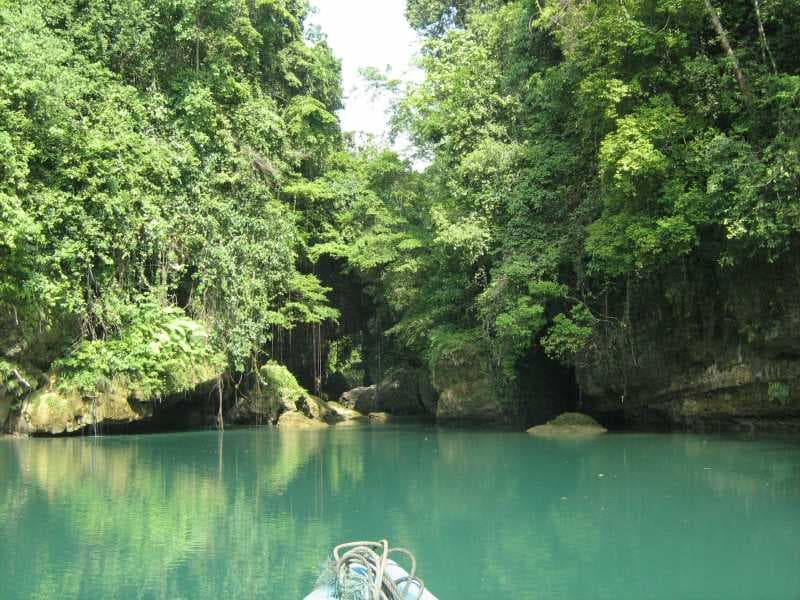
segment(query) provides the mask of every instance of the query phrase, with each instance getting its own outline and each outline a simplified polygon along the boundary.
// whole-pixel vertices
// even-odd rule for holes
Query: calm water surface
[[[639,598],[800,599],[800,445],[797,441],[737,439],[694,435],[611,435],[591,441],[540,440],[521,434],[406,428],[341,428],[323,432],[285,432],[254,430],[90,439],[0,440],[0,598],[104,599],[119,598],[233,598],[300,599],[312,586],[316,572],[331,547],[342,540],[387,538],[416,552],[424,579],[441,600]]]

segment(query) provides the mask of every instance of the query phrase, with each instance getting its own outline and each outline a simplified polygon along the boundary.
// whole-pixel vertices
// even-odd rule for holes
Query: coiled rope
[[[390,548],[387,539],[376,542],[361,541],[342,544],[335,547],[330,568],[335,576],[334,588],[337,598],[351,600],[420,600],[425,590],[424,584],[416,575],[416,559],[410,551],[402,548]],[[407,575],[395,580],[385,571],[388,564],[398,564],[390,559],[391,555],[402,555],[409,559],[411,565]],[[418,590],[416,596],[408,597],[409,590],[412,586]]]

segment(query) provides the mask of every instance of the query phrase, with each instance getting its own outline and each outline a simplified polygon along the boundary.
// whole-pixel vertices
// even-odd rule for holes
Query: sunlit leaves
[[[317,176],[327,157],[340,142],[337,120],[329,111],[339,106],[339,68],[324,41],[306,42],[302,28],[308,7],[303,1],[183,0],[143,4],[135,0],[88,4],[65,1],[3,4],[0,10],[0,211],[3,221],[0,231],[0,330],[14,340],[53,328],[64,331],[61,339],[33,359],[45,366],[65,352],[76,363],[59,363],[80,378],[102,374],[105,359],[119,372],[126,352],[140,377],[148,377],[158,360],[187,353],[200,341],[224,355],[228,368],[242,371],[263,359],[272,330],[336,317],[317,278],[298,272],[303,246],[297,207],[280,201],[284,185]],[[141,330],[159,310],[183,315],[145,333]],[[143,309],[142,298],[151,298],[158,309]],[[78,347],[71,350],[63,343],[77,340]],[[141,384],[155,394],[159,386]]]

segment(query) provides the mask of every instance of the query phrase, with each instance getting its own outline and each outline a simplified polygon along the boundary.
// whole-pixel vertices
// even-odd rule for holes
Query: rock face
[[[292,411],[287,411],[280,415],[276,424],[279,429],[324,429],[329,425],[322,421],[308,417],[300,412]]]
[[[505,424],[513,422],[518,418],[514,403],[502,396],[494,383],[486,356],[479,347],[467,348],[439,359],[434,366],[432,382],[439,395],[436,405],[436,422],[470,422],[486,424]]]
[[[5,427],[9,416],[11,402],[9,397],[4,394],[5,393],[0,392],[0,432],[5,431]]]
[[[427,369],[422,368],[417,370],[417,386],[419,397],[421,403],[429,414],[433,415],[437,415],[437,410],[439,398],[439,393],[432,384],[430,375]]]
[[[367,387],[359,387],[344,393],[339,401],[341,405],[365,414],[378,413],[388,413],[392,415],[401,416],[435,414],[431,409],[435,410],[437,395],[428,382],[426,389],[421,388],[423,381],[418,370],[407,368],[395,368],[378,384]]]
[[[376,392],[377,386],[373,385],[366,387],[358,387],[344,393],[341,397],[339,401],[341,405],[353,410],[366,414],[377,411],[378,407],[376,397]]]
[[[328,403],[310,394],[299,384],[294,376],[285,366],[274,363],[269,363],[260,369],[258,383],[246,397],[238,399],[227,415],[227,421],[247,425],[274,424],[281,428],[296,428],[306,429],[314,427],[322,427],[344,421],[355,421],[365,418],[359,412],[333,403]]]
[[[543,425],[536,426],[527,430],[529,434],[546,437],[567,437],[590,436],[606,433],[607,429],[602,426],[592,418],[586,415],[579,413],[565,413]]]
[[[420,392],[418,386],[418,376],[416,370],[405,368],[400,368],[392,371],[376,386],[376,400],[379,410],[373,412],[385,412],[395,415],[417,415],[426,413],[425,407],[420,398]]]
[[[108,389],[89,397],[74,391],[64,390],[59,387],[57,375],[51,374],[46,385],[32,393],[22,404],[19,414],[11,415],[8,428],[12,433],[27,434],[49,434],[54,435],[70,433],[89,428],[135,423],[154,417],[155,403],[163,400],[152,398],[142,398],[138,392],[129,388],[122,382],[112,381]],[[163,399],[164,404],[180,402],[197,395],[206,396],[217,375],[210,367],[199,366],[188,379],[189,383],[185,393],[171,398]]]
[[[625,305],[630,306],[628,317],[607,324],[598,337],[597,351],[581,357],[577,375],[583,398],[583,410],[633,426],[699,429],[800,429],[800,254],[797,249],[780,262],[738,270],[705,265],[698,260],[674,271],[661,280],[638,285],[612,303],[619,315],[625,315]]]

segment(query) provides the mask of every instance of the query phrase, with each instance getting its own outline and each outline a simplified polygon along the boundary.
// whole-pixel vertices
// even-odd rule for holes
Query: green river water
[[[236,431],[95,438],[0,440],[0,599],[46,598],[300,599],[309,591],[330,547],[345,540],[387,538],[416,552],[422,578],[441,600],[645,598],[800,599],[800,444],[797,440],[735,438],[694,435],[609,435],[592,440],[546,440],[515,433],[478,432],[416,427],[337,428],[321,432]]]

